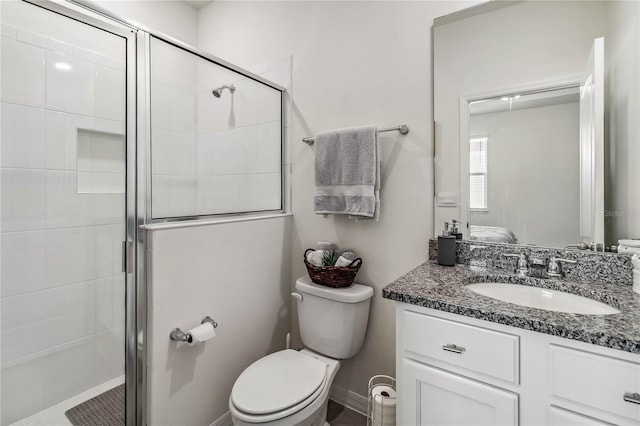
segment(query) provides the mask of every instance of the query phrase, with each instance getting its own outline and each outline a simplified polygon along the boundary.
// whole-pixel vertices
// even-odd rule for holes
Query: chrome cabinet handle
[[[443,345],[442,348],[443,350],[455,353],[460,354],[466,350],[464,349],[466,348],[457,346],[454,344],[446,344],[448,345]]]
[[[640,404],[640,393],[636,393],[626,392],[625,393],[623,397],[624,401],[637,404]]]

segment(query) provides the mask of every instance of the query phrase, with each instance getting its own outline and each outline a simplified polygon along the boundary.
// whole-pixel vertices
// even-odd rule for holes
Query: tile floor
[[[327,422],[332,426],[366,426],[367,420],[365,416],[341,405],[331,400],[330,400],[328,405]]]
[[[34,426],[66,426],[71,424],[64,414],[66,410],[106,390],[123,382],[123,378],[119,378],[114,381],[108,383],[62,403],[58,405],[12,425],[13,426],[21,426],[25,425]],[[331,426],[366,426],[367,421],[365,416],[330,400],[328,406],[327,420]]]

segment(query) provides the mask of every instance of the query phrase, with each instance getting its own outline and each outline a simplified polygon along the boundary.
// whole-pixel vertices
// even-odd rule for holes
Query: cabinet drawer
[[[615,358],[554,345],[550,345],[551,385],[552,396],[561,398],[632,420],[636,422],[640,421],[640,404],[629,402],[624,399],[625,393],[640,393],[640,364]]]
[[[517,336],[501,333],[408,311],[403,311],[403,343],[406,350],[478,373],[518,385],[519,377],[519,356],[518,352],[519,340]]]

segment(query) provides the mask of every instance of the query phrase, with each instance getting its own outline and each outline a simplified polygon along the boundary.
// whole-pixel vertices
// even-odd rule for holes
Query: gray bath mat
[[[125,385],[122,384],[78,405],[66,411],[65,414],[74,426],[119,426],[125,424]]]

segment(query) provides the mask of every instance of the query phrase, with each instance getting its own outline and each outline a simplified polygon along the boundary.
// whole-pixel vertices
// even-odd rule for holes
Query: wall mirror
[[[466,187],[469,195],[467,209],[469,239],[505,243],[534,242],[538,245],[557,246],[580,239],[579,221],[575,219],[580,216],[579,147],[579,87],[574,85],[523,93],[500,94],[496,97],[473,100],[466,103],[468,136],[461,140],[461,187]],[[550,222],[558,226],[549,227]]]
[[[640,238],[640,148],[638,123],[640,88],[638,80],[640,10],[636,2],[520,2],[490,2],[436,19],[434,25],[435,219],[435,233],[439,234],[445,221],[460,220],[465,239],[566,248],[581,241],[600,243],[601,247],[616,243],[619,238]],[[593,80],[600,78],[601,87],[594,89]],[[592,103],[599,96],[600,107]]]

